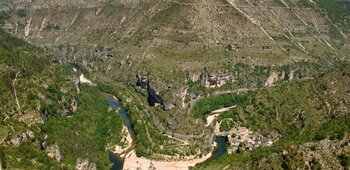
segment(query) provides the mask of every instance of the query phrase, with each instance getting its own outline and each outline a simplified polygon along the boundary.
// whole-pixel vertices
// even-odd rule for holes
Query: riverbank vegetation
[[[143,101],[142,97],[135,94],[128,93],[132,89],[127,89],[114,85],[106,83],[101,83],[97,85],[101,90],[107,92],[116,96],[120,101],[122,105],[129,113],[131,121],[133,125],[134,130],[136,134],[135,149],[137,156],[141,156],[153,159],[159,159],[161,160],[167,158],[182,158],[191,155],[196,154],[194,147],[200,145],[198,142],[196,145],[187,145],[180,141],[169,137],[165,134],[166,130],[156,117],[155,118],[153,114],[156,112],[156,108],[145,106],[146,101]]]
[[[304,161],[313,161],[313,165],[319,164],[327,158],[321,157],[314,160],[307,156],[303,155],[308,143],[312,143],[316,147],[320,146],[329,139],[336,145],[349,141],[350,126],[348,122],[350,122],[349,97],[350,65],[345,65],[317,79],[303,82],[294,82],[271,88],[258,90],[253,92],[244,94],[245,100],[229,111],[222,114],[218,117],[218,121],[226,119],[231,119],[240,124],[253,130],[268,136],[276,141],[271,147],[263,147],[251,152],[247,152],[242,150],[238,153],[223,156],[217,160],[208,161],[198,165],[193,169],[218,169],[226,167],[235,168],[263,169],[268,167],[294,169],[305,167]],[[339,154],[349,156],[349,152],[345,149],[340,149]],[[341,156],[330,151],[324,154],[335,156]],[[283,150],[290,153],[287,155],[282,155]],[[321,150],[314,149],[317,155]],[[337,167],[337,163],[329,166]],[[221,129],[230,129],[230,127],[224,127]],[[230,126],[230,124],[226,124],[223,126]],[[220,97],[215,98],[220,100]]]
[[[116,144],[120,144],[122,138],[121,134],[122,128],[122,121],[119,115],[113,111],[108,111],[109,106],[105,98],[95,87],[91,87],[83,84],[81,87],[82,93],[78,96],[79,103],[79,107],[72,117],[62,117],[59,115],[52,116],[46,123],[44,127],[48,134],[48,144],[57,143],[60,147],[61,153],[64,157],[64,162],[70,165],[75,165],[76,159],[78,158],[89,159],[90,162],[94,162],[98,168],[104,169],[110,167],[106,146],[108,145],[112,146]]]
[[[199,118],[213,111],[221,108],[228,107],[235,105],[241,104],[246,102],[247,98],[245,94],[238,94],[233,93],[229,94],[225,94],[216,96],[207,97],[197,102],[195,106],[193,108],[192,113],[194,116],[195,117]]]
[[[111,146],[120,142],[121,136],[122,122],[118,114],[114,112],[108,112],[108,105],[106,100],[100,93],[97,88],[88,86],[83,84],[80,86],[81,92],[77,94],[77,88],[74,83],[77,78],[74,72],[72,65],[59,65],[59,61],[47,52],[24,41],[13,37],[5,32],[0,31],[0,79],[2,83],[0,83],[0,139],[1,143],[0,154],[0,159],[2,168],[9,169],[60,169],[62,162],[66,168],[74,168],[78,158],[87,159],[91,162],[95,163],[99,169],[109,168],[110,164],[106,147]],[[62,158],[60,162],[48,156],[46,149],[56,144],[59,148]],[[32,131],[35,137],[30,139],[24,139],[16,145],[11,144],[11,139],[15,139],[25,131]]]

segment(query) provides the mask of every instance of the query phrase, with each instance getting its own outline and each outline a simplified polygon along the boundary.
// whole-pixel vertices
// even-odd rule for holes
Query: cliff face
[[[350,126],[349,122],[350,104],[349,82],[350,78],[350,65],[344,65],[318,78],[300,83],[293,82],[265,89],[256,90],[245,94],[245,101],[236,105],[218,117],[216,126],[220,131],[220,135],[228,135],[231,145],[227,146],[230,151],[244,151],[243,155],[250,154],[242,160],[242,154],[238,153],[233,154],[218,160],[214,160],[198,165],[197,169],[221,169],[225,167],[229,169],[267,169],[272,167],[275,169],[302,169],[306,168],[329,169],[349,169],[349,161],[350,147],[349,140]],[[273,141],[272,145],[263,149],[246,152],[253,143],[258,137],[254,137],[249,141],[244,144],[240,144],[246,137],[250,138],[256,134],[247,132],[252,129],[256,130]],[[215,96],[210,100],[204,98],[204,104],[199,101],[197,106],[204,109],[210,106],[215,106],[222,101],[231,99],[228,95],[220,100],[215,100]],[[240,100],[236,99],[231,103],[224,103],[229,106]],[[262,141],[257,143],[260,145],[265,145]],[[241,127],[249,127],[249,130],[244,128]],[[244,133],[249,135],[244,137]],[[271,75],[279,75],[275,73]],[[235,161],[234,165],[231,161]]]
[[[208,73],[204,73],[202,76],[202,80],[205,87],[210,88],[215,88],[220,87],[224,85],[229,82],[233,83],[234,81],[234,79],[232,75],[228,74],[220,73],[222,74]]]
[[[221,72],[226,74],[214,75],[208,74],[202,84],[207,87],[218,88],[229,82],[233,82],[233,77],[237,78],[236,73],[225,73],[229,67],[240,62],[249,65],[268,66],[272,65],[283,66],[299,62],[315,63],[315,56],[325,57],[325,53],[335,56],[347,57],[349,30],[349,17],[346,13],[334,14],[331,9],[335,8],[330,2],[307,1],[303,2],[287,0],[267,0],[258,2],[247,0],[234,0],[216,1],[209,0],[193,1],[157,1],[123,0],[113,1],[101,0],[97,1],[79,0],[70,1],[66,0],[25,0],[21,1],[8,1],[0,3],[0,8],[8,15],[3,28],[17,36],[43,47],[54,53],[60,62],[73,62],[83,66],[92,71],[114,74],[120,79],[130,83],[134,82],[134,76],[139,72],[149,72],[152,78],[153,86],[159,91],[170,97],[174,91],[178,91],[185,86],[185,82],[189,77],[184,74],[204,72],[204,68],[211,68],[213,74]],[[255,79],[244,86],[255,86],[262,83]],[[174,90],[167,92],[170,84]],[[306,72],[305,76],[313,76]],[[166,100],[174,100],[166,96]]]
[[[248,1],[180,1],[140,1],[136,0],[130,1],[123,0],[117,1],[50,1],[19,1],[1,6],[11,11],[23,11],[20,16],[13,15],[8,22],[14,26],[10,31],[40,44],[45,43],[59,43],[86,42],[91,43],[96,41],[88,38],[88,35],[99,35],[98,39],[103,42],[115,40],[121,41],[125,39],[137,41],[138,45],[145,46],[153,45],[165,47],[171,47],[175,49],[184,48],[188,50],[201,48],[204,46],[214,48],[216,46],[230,50],[238,46],[240,51],[247,51],[256,48],[260,48],[264,51],[271,51],[282,52],[289,49],[288,45],[292,45],[300,51],[309,51],[313,48],[311,43],[316,42],[329,48],[335,47],[339,42],[332,40],[333,36],[329,31],[334,31],[340,34],[345,38],[348,33],[347,28],[341,27],[334,29],[332,23],[320,13],[313,10],[320,7],[310,2],[308,8],[296,2],[291,1],[284,4],[272,0],[256,3]],[[40,38],[40,34],[46,38]],[[50,30],[50,26],[55,28]],[[181,41],[176,40],[181,37]],[[112,7],[119,10],[111,9]],[[27,35],[25,25],[27,28]]]
[[[152,87],[150,82],[149,81],[148,75],[143,75],[137,74],[136,79],[136,86],[140,86],[141,88],[146,90],[147,92],[147,101],[150,106],[155,106],[157,104],[163,105],[164,107],[164,102],[162,98],[158,92]]]
[[[205,154],[211,145],[211,129],[205,128],[203,122],[190,116],[191,109],[196,102],[204,96],[215,95],[222,93],[271,87],[286,81],[317,78],[349,60],[350,13],[329,0],[171,0],[1,0],[0,5],[0,24],[5,31],[40,47],[54,56],[46,58],[31,46],[22,47],[20,41],[7,38],[0,31],[0,57],[7,56],[0,60],[0,77],[3,82],[0,86],[1,103],[1,118],[5,124],[4,128],[0,126],[0,139],[13,139],[16,146],[19,140],[11,128],[14,123],[22,125],[15,132],[27,132],[27,124],[39,124],[49,120],[57,112],[62,117],[80,125],[80,133],[67,130],[71,126],[65,126],[68,120],[57,118],[58,124],[51,124],[51,128],[62,128],[51,133],[47,141],[54,148],[48,149],[51,156],[57,158],[70,154],[81,155],[84,149],[74,149],[75,153],[70,152],[69,144],[54,145],[55,141],[66,142],[62,136],[72,132],[69,142],[88,144],[101,139],[99,146],[92,144],[89,151],[104,148],[106,136],[90,138],[91,126],[96,123],[99,133],[106,135],[104,128],[111,129],[116,121],[106,125],[104,118],[112,114],[100,110],[107,110],[106,105],[97,105],[93,108],[91,103],[104,101],[94,88],[88,88],[80,84],[78,77],[66,74],[72,65],[82,68],[93,82],[115,84],[127,87],[124,97],[133,96],[134,100],[124,100],[132,106],[130,110],[135,112],[133,119],[143,120],[135,123],[139,132],[137,151],[149,156],[175,154],[174,150],[160,149],[167,145],[157,146],[165,143],[164,132],[193,142],[194,145],[175,148],[178,155],[193,155],[199,150]],[[323,116],[330,119],[349,112],[348,89],[335,87],[349,87],[348,81],[339,81],[330,77],[328,82],[315,87],[318,93],[314,94],[311,101],[307,100],[313,107],[326,111]],[[283,127],[292,120],[299,126],[304,126],[303,112],[297,109],[278,112],[275,107],[269,113],[277,112],[277,121],[284,120]],[[258,109],[245,108],[241,110],[240,117],[255,115],[246,113],[250,111],[261,111],[256,115],[263,116],[264,104],[269,102],[271,98],[267,95],[266,100],[254,104]],[[93,167],[99,158],[91,154],[78,160],[77,167]],[[275,120],[268,117],[260,117],[263,123]],[[163,109],[144,106],[148,102],[149,106],[163,105]],[[339,79],[348,80],[348,74],[344,73]],[[282,113],[286,116],[295,115],[293,118],[279,117]],[[93,94],[79,92],[84,88]],[[36,137],[42,133],[33,128]],[[9,156],[10,161],[17,161],[16,157]],[[6,149],[7,154],[11,155],[12,148]],[[84,116],[75,120],[74,114]],[[296,102],[296,106],[310,107]],[[286,93],[287,98],[278,102],[288,101],[289,97]],[[90,123],[80,124],[81,119]],[[254,118],[246,121],[258,120]]]

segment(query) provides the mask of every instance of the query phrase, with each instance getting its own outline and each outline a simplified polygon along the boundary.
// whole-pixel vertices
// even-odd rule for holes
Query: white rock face
[[[273,72],[268,78],[266,82],[265,81],[265,86],[270,86],[277,82],[279,77],[278,73],[277,72]]]
[[[30,18],[27,22],[26,26],[25,27],[24,33],[26,37],[29,36],[30,32],[31,23],[32,19],[32,17],[30,17]]]
[[[84,159],[78,158],[76,162],[76,166],[75,169],[78,170],[96,170],[96,164],[92,163],[90,163],[88,159]]]
[[[34,133],[31,131],[25,131],[27,132],[23,132],[15,138],[14,138],[9,141],[7,141],[7,143],[8,145],[19,146],[20,144],[28,139],[31,139],[35,137]]]
[[[81,84],[82,83],[86,83],[92,85],[94,84],[89,80],[86,78],[85,78],[84,74],[81,74],[79,78]]]
[[[58,145],[56,144],[54,144],[54,145],[47,148],[46,151],[48,156],[57,160],[57,161],[61,161],[62,160],[62,156],[59,149],[60,149]]]

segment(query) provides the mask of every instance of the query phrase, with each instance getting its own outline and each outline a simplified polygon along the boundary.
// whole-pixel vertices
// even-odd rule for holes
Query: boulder
[[[57,160],[57,161],[61,161],[62,160],[62,156],[59,149],[60,149],[58,145],[57,144],[53,144],[55,145],[49,146],[46,150],[46,152],[48,156]]]
[[[75,170],[76,169],[77,170],[96,170],[97,168],[96,169],[96,164],[94,163],[90,163],[88,159],[86,159],[78,158],[76,162]]]

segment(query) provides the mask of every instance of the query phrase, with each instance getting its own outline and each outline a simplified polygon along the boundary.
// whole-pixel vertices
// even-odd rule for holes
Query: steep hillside
[[[83,66],[94,72],[105,73],[129,84],[136,84],[135,75],[140,74],[147,75],[155,90],[160,93],[167,105],[181,105],[181,96],[174,96],[175,93],[182,93],[187,86],[186,81],[206,81],[203,73],[209,73],[209,77],[227,77],[216,83],[209,79],[209,84],[200,83],[204,86],[221,86],[232,80],[254,81],[243,86],[258,86],[260,80],[249,80],[235,71],[227,69],[239,63],[248,64],[247,71],[254,71],[248,66],[274,66],[280,69],[287,65],[292,65],[295,69],[308,70],[301,73],[303,78],[315,76],[319,71],[314,68],[313,64],[320,63],[322,59],[331,63],[340,59],[348,58],[349,13],[336,4],[329,0],[323,1],[311,1],[269,0],[256,2],[247,0],[240,0],[214,1],[210,0],[180,1],[46,1],[30,1],[2,2],[2,12],[7,16],[3,28],[17,36],[43,47],[55,53],[61,62],[73,62]],[[269,76],[270,68],[262,68],[267,74],[258,75],[264,82]],[[305,66],[300,66],[300,62],[307,62]]]
[[[12,162],[16,159],[16,155],[23,158],[28,155],[18,153],[25,153],[31,151],[33,155],[42,156],[40,161],[45,161],[47,165],[57,166],[58,164],[51,160],[42,152],[38,151],[32,145],[41,140],[42,132],[37,127],[44,122],[42,112],[41,102],[46,102],[58,107],[64,107],[52,101],[58,99],[58,91],[50,91],[50,89],[57,88],[59,84],[67,91],[71,91],[69,84],[65,81],[61,70],[51,65],[50,61],[52,57],[41,50],[21,40],[15,38],[1,31],[0,55],[1,61],[1,89],[0,93],[1,101],[1,123],[1,150],[1,164],[2,168],[6,168],[17,167],[21,162],[16,163]],[[20,149],[15,147],[20,144],[21,140],[13,140],[9,143],[10,140],[22,135],[29,139],[29,143],[26,138],[22,140],[26,144],[22,144]],[[22,161],[30,161],[30,159],[26,158]],[[56,76],[56,80],[51,78]],[[26,165],[21,166],[25,167]]]
[[[211,0],[173,1],[141,1],[135,0],[105,1],[46,1],[37,0],[31,1],[2,2],[1,9],[5,19],[3,29],[53,52],[60,63],[73,62],[87,69],[91,74],[92,79],[97,80],[102,76],[107,76],[111,79],[122,82],[126,85],[137,85],[137,76],[142,77],[149,82],[153,89],[162,99],[165,108],[183,109],[189,105],[188,101],[194,96],[205,93],[209,88],[216,90],[228,90],[234,88],[253,88],[267,86],[287,80],[317,77],[321,73],[325,72],[342,60],[348,60],[349,36],[349,12],[330,0],[317,1],[299,0],[269,0],[261,1],[239,0],[231,0],[215,1]],[[278,78],[273,74],[279,74]]]
[[[1,168],[10,169],[44,169],[65,167],[74,168],[78,158],[87,159],[98,168],[106,168],[110,166],[107,151],[113,148],[109,145],[120,143],[120,138],[122,126],[121,120],[117,114],[109,112],[106,100],[96,88],[81,85],[71,66],[67,66],[57,65],[57,60],[53,59],[52,55],[45,52],[41,49],[33,46],[24,41],[13,37],[7,33],[0,31],[0,100],[0,164]],[[85,120],[86,124],[81,124],[81,120]],[[94,104],[99,102],[99,106]],[[78,142],[83,145],[77,145]]]
[[[240,120],[240,125],[248,127],[267,138],[272,139],[294,135],[292,131],[305,132],[305,136],[321,126],[339,111],[345,116],[348,106],[344,98],[321,93],[323,87],[317,81],[325,82],[328,87],[327,78],[318,78],[327,74],[339,77],[338,72],[328,73],[345,65],[349,60],[350,12],[332,0],[144,0],[20,0],[16,1],[4,0],[0,2],[0,23],[4,31],[42,48],[39,49],[7,35],[1,36],[3,62],[0,62],[1,76],[5,83],[0,86],[4,100],[0,101],[4,121],[18,121],[23,115],[32,114],[34,123],[25,122],[21,127],[33,124],[37,125],[42,136],[48,135],[47,141],[54,152],[59,147],[63,156],[62,163],[68,168],[73,168],[78,158],[87,159],[98,168],[105,168],[109,165],[104,153],[112,144],[120,143],[120,120],[112,115],[101,95],[100,90],[115,95],[129,112],[135,132],[135,153],[148,159],[180,160],[185,158],[200,157],[212,151],[213,137],[215,133],[212,126],[208,126],[200,119],[204,114],[235,104],[237,95],[243,105],[235,108],[240,117],[232,113],[218,119],[230,118]],[[19,165],[8,146],[5,156],[11,167]],[[87,85],[80,85],[79,77],[82,71],[96,86]],[[332,79],[339,90],[334,93],[341,97],[340,90],[346,90],[347,82]],[[11,126],[7,122],[3,135],[11,132],[12,136],[4,135],[5,142],[18,134],[12,134]],[[230,123],[222,123],[222,129],[232,128]],[[303,126],[312,125],[312,130],[303,130]],[[257,91],[239,95],[234,92]],[[110,131],[105,129],[112,129],[117,131],[116,135]],[[302,117],[305,111],[310,117]],[[102,103],[93,107],[95,102]],[[111,121],[104,125],[102,121]],[[76,141],[82,143],[72,145]],[[312,141],[308,139],[303,143]],[[316,99],[309,101],[311,97]]]
[[[263,169],[273,167],[277,169],[319,168],[324,169],[345,169],[349,168],[350,149],[349,140],[349,134],[350,130],[349,123],[350,107],[349,98],[350,66],[348,65],[333,71],[317,79],[301,83],[291,83],[263,90],[259,90],[245,94],[238,100],[236,99],[226,105],[231,105],[238,104],[236,107],[220,115],[217,120],[219,122],[221,131],[230,131],[236,125],[229,122],[232,121],[270,138],[275,142],[271,147],[263,147],[253,151],[248,151],[248,145],[244,143],[240,144],[236,153],[230,155],[226,155],[217,160],[201,164],[198,168],[216,169],[226,167],[236,169]],[[234,144],[230,143],[228,148],[235,148]],[[236,134],[228,134],[230,138]],[[205,99],[210,101],[215,105],[213,100]]]

